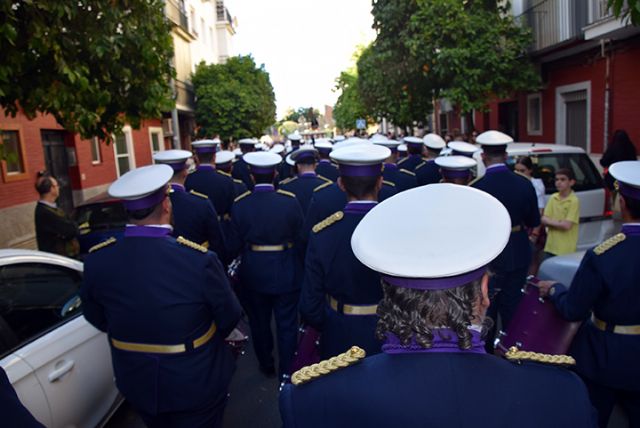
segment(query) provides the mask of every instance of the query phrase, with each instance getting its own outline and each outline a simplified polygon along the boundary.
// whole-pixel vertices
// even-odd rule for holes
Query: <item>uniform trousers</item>
[[[583,380],[587,388],[591,402],[598,412],[598,426],[601,428],[607,428],[609,419],[615,405],[620,404],[629,419],[629,428],[640,428],[640,391],[634,391],[615,389],[595,383],[583,377]]]
[[[495,270],[489,281],[489,289],[490,305],[487,311],[487,316],[491,318],[495,324],[487,336],[486,347],[488,352],[493,352],[493,339],[495,336],[497,325],[497,317],[500,315],[502,330],[505,331],[514,315],[518,305],[523,296],[521,289],[525,284],[528,270],[528,266],[509,271],[503,271]]]
[[[273,337],[271,327],[272,314],[275,319],[279,360],[278,368],[280,377],[288,374],[297,344],[298,326],[298,305],[300,290],[282,294],[269,294],[261,293],[251,290],[245,290],[245,302],[251,330],[252,341],[260,366],[264,368],[274,367],[273,352]]]
[[[163,412],[156,414],[147,414],[136,409],[146,426],[150,428],[220,428],[222,425],[224,410],[227,400],[226,395],[218,401],[198,409],[176,412]]]

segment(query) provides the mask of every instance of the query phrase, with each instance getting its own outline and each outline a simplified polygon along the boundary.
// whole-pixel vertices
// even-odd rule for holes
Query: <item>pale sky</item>
[[[375,33],[372,29],[371,0],[224,0],[231,15],[238,18],[237,34],[232,39],[234,54],[252,54],[257,64],[264,64],[275,91],[277,107],[277,115],[280,119],[288,108],[308,107],[312,106],[323,112],[325,104],[334,105],[338,95],[332,91],[339,73],[351,65],[351,57],[358,44],[365,44],[375,39]]]

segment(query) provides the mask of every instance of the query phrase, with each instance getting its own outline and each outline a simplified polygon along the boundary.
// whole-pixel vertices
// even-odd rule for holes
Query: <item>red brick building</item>
[[[488,104],[487,113],[474,112],[474,125],[477,130],[498,129],[508,133],[517,141],[567,144],[581,147],[596,157],[604,151],[615,129],[625,129],[640,150],[640,122],[637,118],[640,105],[640,28],[624,24],[612,16],[606,7],[606,0],[547,0],[525,1],[513,2],[520,13],[517,17],[533,29],[534,41],[530,54],[541,75],[542,87],[538,92],[516,94],[512,99],[494,100]],[[435,126],[438,133],[451,132],[455,129],[468,132],[470,127],[445,100],[436,105]]]

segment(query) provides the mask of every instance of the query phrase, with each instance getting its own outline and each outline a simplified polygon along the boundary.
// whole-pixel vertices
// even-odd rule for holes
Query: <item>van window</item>
[[[546,194],[552,194],[556,192],[555,183],[555,173],[558,169],[567,168],[572,169],[576,177],[576,183],[573,189],[575,192],[589,190],[600,189],[604,187],[603,181],[596,167],[587,155],[583,153],[545,153],[543,154],[534,154],[530,155],[534,167],[533,176],[537,178],[541,178],[545,186]],[[507,161],[512,170],[517,158],[511,158]]]

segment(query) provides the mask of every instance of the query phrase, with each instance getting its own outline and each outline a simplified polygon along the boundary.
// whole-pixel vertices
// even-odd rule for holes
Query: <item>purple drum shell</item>
[[[319,345],[318,347],[320,335],[319,331],[308,325],[300,328],[300,334],[297,349],[294,355],[291,366],[290,373],[292,373],[306,366],[320,362]]]
[[[549,354],[567,354],[572,341],[581,323],[567,321],[562,318],[552,302],[548,299],[540,299],[539,290],[536,286],[528,283],[523,289],[523,297],[505,333],[502,333],[496,350],[499,354],[504,354],[510,347],[515,346],[520,350]]]

